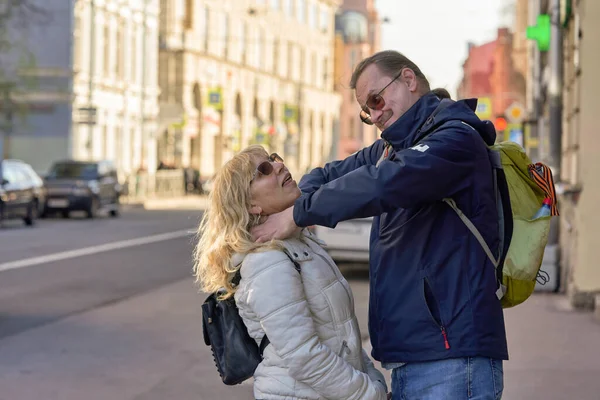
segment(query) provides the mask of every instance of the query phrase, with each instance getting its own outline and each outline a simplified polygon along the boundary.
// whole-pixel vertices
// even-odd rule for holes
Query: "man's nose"
[[[371,116],[371,121],[375,124],[377,123],[383,114],[383,110],[371,110],[370,114]]]

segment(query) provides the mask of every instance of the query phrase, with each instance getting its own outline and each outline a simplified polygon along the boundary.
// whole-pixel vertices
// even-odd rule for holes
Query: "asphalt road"
[[[115,219],[108,217],[91,220],[83,218],[42,220],[33,228],[25,227],[18,221],[8,223],[0,232],[0,400],[43,400],[133,399],[137,400],[192,399],[252,399],[251,381],[235,387],[227,387],[221,383],[208,348],[203,343],[201,327],[201,304],[205,296],[195,288],[191,274],[191,259],[195,229],[201,216],[200,211],[148,211],[132,209]],[[363,270],[348,273],[356,286],[357,308],[366,337],[367,280]]]
[[[164,400],[253,399],[251,382],[228,388],[221,383],[208,348],[202,340],[201,304],[206,295],[196,289],[191,275],[193,238],[200,215],[200,211],[148,211],[131,209],[116,219],[106,217],[91,221],[82,218],[42,220],[35,228],[24,227],[20,222],[10,223],[0,230],[0,400]],[[599,399],[600,349],[600,326],[588,313],[574,312],[566,307],[564,298],[550,295],[537,295],[523,305],[505,312],[511,360],[505,364],[505,399]],[[367,339],[368,282],[364,266],[342,265],[342,270],[351,283],[356,301],[356,310],[363,335]]]

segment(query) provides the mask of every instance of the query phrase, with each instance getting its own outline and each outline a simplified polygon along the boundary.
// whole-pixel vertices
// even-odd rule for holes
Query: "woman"
[[[300,195],[300,191],[280,157],[275,154],[270,155],[260,146],[251,146],[235,156],[217,173],[209,201],[210,205],[199,227],[199,241],[195,255],[195,275],[203,290],[210,293],[224,288],[224,297],[234,297],[241,316],[251,336],[259,344],[265,334],[271,342],[264,350],[263,359],[254,373],[254,395],[256,399],[301,399],[382,400],[388,398],[384,377],[375,367],[363,349],[350,286],[318,241],[308,230],[301,230],[294,239],[264,244],[253,243],[250,229],[261,222],[261,218],[288,208]],[[232,285],[232,279],[239,269],[242,276],[238,286]]]

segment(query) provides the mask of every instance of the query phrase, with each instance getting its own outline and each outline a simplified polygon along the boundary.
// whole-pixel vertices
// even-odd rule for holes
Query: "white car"
[[[372,217],[345,221],[338,223],[335,229],[319,226],[315,226],[314,230],[317,237],[326,243],[325,249],[335,261],[354,262],[363,262],[368,263],[369,259],[369,248]]]

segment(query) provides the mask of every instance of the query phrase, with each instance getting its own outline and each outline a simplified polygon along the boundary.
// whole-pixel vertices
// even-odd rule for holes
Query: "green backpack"
[[[542,163],[533,164],[522,148],[514,142],[502,142],[489,147],[491,153],[499,156],[501,162],[494,165],[494,176],[499,178],[498,171],[503,171],[509,194],[510,210],[501,202],[502,191],[497,187],[497,199],[501,242],[507,229],[512,225],[512,237],[506,250],[505,242],[500,245],[500,257],[496,258],[477,229],[456,205],[452,199],[444,199],[455,211],[479,242],[496,269],[499,280],[499,287],[497,294],[504,308],[513,307],[525,301],[534,291],[536,282],[544,284],[546,279],[540,270],[549,233],[551,216],[532,219],[541,206],[545,198],[552,199],[552,216],[558,214],[551,170]]]
[[[547,274],[540,270],[549,233],[551,217],[559,215],[556,203],[556,196],[551,169],[541,163],[532,163],[522,147],[513,142],[501,142],[487,148],[492,166],[498,216],[500,245],[497,251],[491,250],[476,227],[451,198],[442,199],[453,209],[479,242],[495,268],[498,282],[497,296],[504,308],[513,307],[527,300],[534,291],[536,283],[545,284],[547,280]],[[434,120],[440,110],[451,104],[453,100],[442,100],[441,104],[431,115],[422,130],[421,140],[433,133],[442,125]],[[532,219],[542,205],[545,198],[550,198],[552,203],[550,216]]]

